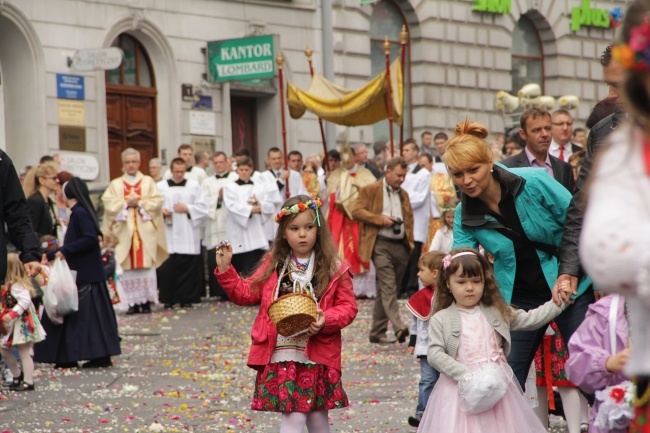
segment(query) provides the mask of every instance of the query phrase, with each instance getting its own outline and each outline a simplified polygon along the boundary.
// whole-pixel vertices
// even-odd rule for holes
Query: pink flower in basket
[[[600,403],[597,415],[595,421],[595,425],[600,428],[613,430],[616,429],[625,429],[630,423],[634,416],[634,411],[632,405],[635,392],[635,385],[630,381],[626,381],[619,384],[608,387],[595,393],[596,398]]]

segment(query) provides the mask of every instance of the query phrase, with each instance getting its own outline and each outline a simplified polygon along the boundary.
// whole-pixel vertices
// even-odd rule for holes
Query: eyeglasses
[[[557,126],[562,126],[566,125],[566,126],[570,127],[572,126],[572,122],[553,122],[552,125]]]

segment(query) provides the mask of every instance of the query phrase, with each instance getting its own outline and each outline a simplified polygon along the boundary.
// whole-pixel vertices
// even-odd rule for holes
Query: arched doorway
[[[121,34],[111,45],[122,49],[124,53],[124,59],[120,68],[106,72],[106,103],[109,157],[109,170],[111,179],[118,177],[122,174],[121,152],[130,146],[140,151],[143,168],[148,160],[158,155],[158,148],[156,114],[156,95],[155,78],[147,52],[139,41],[129,34]]]

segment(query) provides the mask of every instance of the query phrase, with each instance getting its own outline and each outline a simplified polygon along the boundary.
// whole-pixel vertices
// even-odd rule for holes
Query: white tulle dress
[[[477,414],[468,414],[462,406],[458,383],[445,375],[441,375],[432,391],[418,429],[418,433],[448,432],[459,433],[520,433],[524,431],[528,433],[546,433],[547,431],[534,413],[513,376],[501,349],[501,336],[497,334],[487,320],[479,307],[469,310],[459,309],[461,320],[461,338],[456,360],[476,372],[490,363],[498,365],[509,380],[508,391],[492,408]]]

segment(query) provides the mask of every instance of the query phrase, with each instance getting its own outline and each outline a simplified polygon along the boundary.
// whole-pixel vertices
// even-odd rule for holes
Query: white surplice
[[[279,192],[275,199],[277,200],[274,204],[276,208],[276,214],[279,210],[286,199],[286,182],[278,179],[279,174],[284,170],[282,169],[275,173],[271,170],[267,170],[261,173],[260,180],[264,182],[274,184]],[[290,170],[288,181],[289,183],[289,192],[291,197],[298,195],[309,195],[302,181],[301,175],[296,171]],[[264,222],[264,230],[268,241],[272,241],[274,240],[278,225],[272,217]],[[278,183],[282,184],[281,190]]]
[[[234,255],[260,249],[268,250],[269,244],[264,229],[264,223],[274,217],[279,210],[277,203],[280,195],[275,182],[253,181],[253,184],[240,185],[236,182],[228,183],[223,187],[223,196],[226,212],[226,223],[228,240],[231,242]],[[251,214],[253,206],[250,202],[253,198],[257,199],[261,210],[261,214]]]
[[[165,219],[165,229],[167,238],[168,250],[170,254],[200,254],[201,236],[201,224],[208,214],[208,202],[199,184],[191,179],[185,179],[180,185],[170,186],[168,181],[161,181],[157,184],[161,193],[164,197],[163,208],[172,212],[171,217]],[[189,209],[188,213],[176,213],[172,211],[175,203],[185,203]],[[171,218],[171,224],[168,223]]]
[[[426,242],[428,233],[429,220],[431,216],[430,193],[430,185],[431,175],[428,170],[423,168],[415,173],[407,173],[404,181],[401,186],[408,194],[413,211],[414,221],[414,240],[418,242]]]
[[[208,216],[204,222],[205,230],[204,242],[209,249],[216,247],[219,243],[227,238],[226,233],[226,211],[223,202],[223,194],[219,201],[219,194],[225,184],[233,182],[239,178],[235,172],[229,172],[226,177],[217,178],[216,175],[208,177],[202,184],[202,190],[208,201]]]

